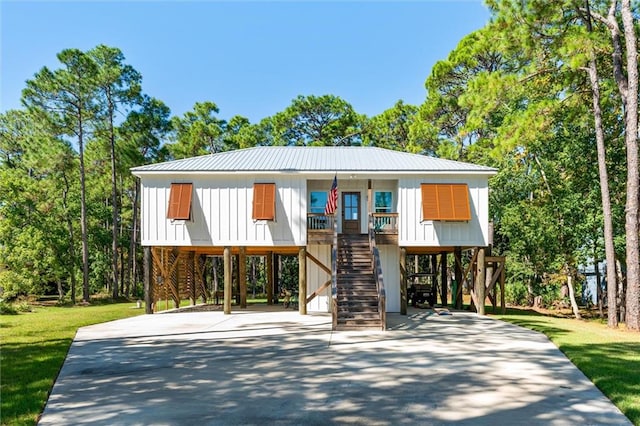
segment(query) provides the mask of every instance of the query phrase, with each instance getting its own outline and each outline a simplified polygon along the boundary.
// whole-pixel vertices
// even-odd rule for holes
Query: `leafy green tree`
[[[7,273],[13,278],[5,284],[6,296],[49,293],[55,284],[60,298],[64,297],[69,279],[71,298],[75,298],[75,276],[77,261],[75,253],[75,231],[70,211],[74,203],[69,199],[77,199],[78,191],[71,183],[69,177],[77,167],[75,155],[69,145],[58,138],[52,137],[50,131],[38,119],[23,111],[10,111],[0,116],[0,151],[4,155],[0,165],[0,215],[3,219],[0,223],[0,263],[8,267]]]
[[[365,124],[362,138],[364,145],[375,146],[396,150],[416,153],[433,154],[434,146],[430,146],[428,142],[419,137],[419,134],[412,130],[417,117],[418,107],[412,105],[406,104],[400,99],[393,107],[370,119]]]
[[[138,272],[138,265],[136,251],[139,229],[139,217],[140,190],[139,181],[128,172],[129,167],[163,160],[169,156],[162,144],[166,139],[171,131],[170,109],[161,101],[145,95],[139,109],[131,111],[119,129],[121,144],[118,149],[121,154],[123,167],[127,170],[124,174],[125,178],[124,192],[131,206],[131,214],[130,218],[131,230],[129,241],[129,278],[125,292],[129,296],[136,285]]]
[[[112,296],[117,298],[119,287],[118,248],[119,234],[117,225],[121,222],[119,215],[117,161],[116,150],[116,113],[125,113],[135,105],[140,96],[141,75],[131,66],[124,63],[125,57],[119,49],[102,45],[95,47],[86,54],[95,61],[97,68],[96,84],[98,89],[97,96],[97,104],[100,108],[98,136],[103,136],[108,142],[111,171],[111,207],[112,211],[111,226],[112,230],[111,259],[111,278]]]
[[[351,105],[339,97],[332,95],[325,95],[317,97],[312,95],[306,96],[301,95],[294,99],[290,105],[283,111],[274,115],[269,121],[270,129],[274,145],[287,145],[306,146],[310,145],[331,146],[340,146],[359,145],[361,141],[362,126],[363,118],[356,113]]]
[[[83,290],[83,300],[89,302],[89,248],[88,239],[84,152],[87,133],[91,130],[91,126],[95,121],[98,111],[96,103],[96,85],[97,67],[95,63],[88,55],[77,49],[65,49],[56,56],[63,67],[53,71],[44,66],[31,80],[28,80],[22,94],[23,104],[34,114],[47,120],[58,133],[77,143],[79,156],[80,198],[80,215],[82,250]]]
[[[195,103],[193,110],[187,112],[181,117],[175,117],[171,120],[174,132],[174,142],[167,144],[168,150],[173,158],[177,159],[213,153],[221,152],[229,149],[224,144],[223,134],[226,123],[215,115],[219,113],[217,105],[213,102],[208,101]]]

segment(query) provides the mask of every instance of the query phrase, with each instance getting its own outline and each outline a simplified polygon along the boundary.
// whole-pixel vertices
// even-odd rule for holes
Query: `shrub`
[[[527,287],[524,283],[520,282],[510,282],[505,287],[505,299],[507,303],[518,306],[526,306],[528,303],[528,294]]]
[[[0,315],[13,315],[17,314],[17,312],[13,305],[7,302],[3,299],[0,299]]]
[[[0,273],[0,289],[2,289],[2,299],[6,301],[11,301],[22,295],[26,295],[30,292],[32,285],[30,280],[11,270],[2,270]]]

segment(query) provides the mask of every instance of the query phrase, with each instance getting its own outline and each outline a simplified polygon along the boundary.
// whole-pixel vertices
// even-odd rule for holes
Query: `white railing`
[[[336,223],[335,215],[327,215],[323,213],[307,213],[307,231],[324,231],[331,232],[334,227]]]
[[[376,234],[398,234],[398,213],[371,213],[372,223],[373,229]]]

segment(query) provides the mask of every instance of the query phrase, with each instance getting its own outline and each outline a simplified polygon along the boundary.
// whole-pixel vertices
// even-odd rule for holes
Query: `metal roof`
[[[136,167],[131,169],[134,174],[138,172],[284,172],[389,172],[395,173],[410,172],[473,172],[481,174],[494,174],[496,169],[484,166],[374,147],[306,147],[271,146],[249,148]]]

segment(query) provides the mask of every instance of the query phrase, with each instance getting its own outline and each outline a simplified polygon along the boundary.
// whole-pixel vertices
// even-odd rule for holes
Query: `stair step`
[[[360,320],[374,320],[379,319],[380,316],[378,312],[347,312],[341,311],[343,312],[338,312],[338,319],[347,320],[347,319]]]
[[[337,314],[337,330],[347,330],[382,329],[380,321],[378,294],[372,263],[368,235],[339,235],[337,271],[338,275]]]
[[[357,315],[365,313],[369,313],[376,316],[376,317],[380,317],[378,311],[376,307],[363,307],[361,308],[353,308],[347,311],[348,310],[338,310],[338,317],[352,317],[349,315],[342,315],[345,314],[355,314]]]

